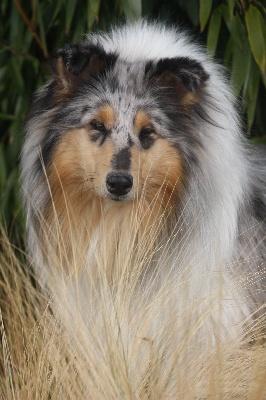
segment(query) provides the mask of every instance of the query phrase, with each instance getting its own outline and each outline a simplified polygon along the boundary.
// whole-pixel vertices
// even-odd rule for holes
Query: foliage
[[[266,10],[260,2],[255,2],[247,7],[244,2],[228,1],[228,5],[222,4],[218,5],[213,11],[210,17],[210,8],[206,6],[213,2],[201,0],[200,5],[200,23],[201,31],[205,28],[207,20],[210,18],[210,22],[208,27],[207,46],[211,53],[215,53],[220,32],[222,20],[225,23],[230,33],[225,49],[224,56],[225,63],[232,63],[231,81],[235,89],[236,95],[242,91],[242,98],[247,110],[248,125],[250,128],[254,121],[260,81],[261,78],[266,86],[266,28],[265,24]]]
[[[189,2],[182,0],[163,2],[156,0],[112,0],[108,1],[94,0],[79,1],[75,0],[12,0],[2,0],[0,6],[0,187],[0,213],[10,228],[15,216],[18,227],[23,225],[18,186],[18,171],[19,155],[22,138],[22,127],[32,94],[44,81],[48,72],[47,65],[54,50],[66,42],[74,42],[82,39],[84,32],[96,29],[107,29],[111,23],[126,19],[136,19],[142,16],[180,23],[191,28],[197,33],[201,32],[202,41],[206,42],[210,53],[216,56],[231,68],[231,80],[238,95],[242,98],[247,117],[247,124],[251,132],[265,133],[266,119],[263,110],[266,99],[264,89],[266,82],[266,31],[265,22],[266,10],[262,1],[232,0],[223,1],[213,0],[193,0]]]

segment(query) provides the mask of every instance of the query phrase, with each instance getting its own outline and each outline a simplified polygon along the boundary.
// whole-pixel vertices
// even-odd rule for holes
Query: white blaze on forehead
[[[134,116],[135,112],[129,104],[124,104],[122,103],[117,113],[117,117],[112,136],[115,146],[116,150],[118,151],[124,148],[129,146],[130,139],[132,142],[133,140],[134,120]]]

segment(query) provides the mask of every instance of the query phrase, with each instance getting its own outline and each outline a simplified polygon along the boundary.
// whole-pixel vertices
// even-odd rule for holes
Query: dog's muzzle
[[[107,175],[106,180],[106,186],[109,193],[115,196],[121,196],[125,195],[129,193],[133,185],[133,178],[130,174],[121,172],[112,172]]]

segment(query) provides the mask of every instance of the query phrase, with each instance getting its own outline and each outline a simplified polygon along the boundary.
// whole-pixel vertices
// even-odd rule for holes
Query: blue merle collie
[[[48,259],[51,253],[57,254],[60,265],[69,278],[73,269],[81,271],[97,260],[106,266],[108,280],[113,281],[118,257],[121,271],[125,268],[130,277],[130,265],[137,262],[142,268],[137,280],[144,286],[151,285],[155,275],[160,283],[172,274],[176,287],[177,303],[181,280],[188,282],[187,299],[202,297],[223,284],[231,288],[223,298],[227,301],[220,318],[226,323],[234,323],[262,311],[265,300],[266,214],[266,165],[263,150],[250,145],[242,135],[234,98],[221,68],[208,58],[204,49],[194,43],[182,31],[143,21],[113,29],[110,33],[90,34],[80,43],[67,45],[55,53],[51,63],[52,78],[35,96],[26,125],[26,134],[22,154],[22,182],[27,214],[28,245],[36,269],[42,278],[49,281],[49,275],[58,267]]]

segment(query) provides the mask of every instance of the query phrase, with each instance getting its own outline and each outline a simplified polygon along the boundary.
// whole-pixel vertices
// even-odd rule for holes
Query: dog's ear
[[[54,55],[51,63],[55,81],[56,83],[56,94],[58,98],[62,98],[73,92],[90,78],[98,76],[108,69],[112,68],[117,58],[116,54],[107,54],[102,48],[95,45],[90,45],[83,43],[79,44],[67,45],[63,48],[58,50]]]
[[[202,66],[198,61],[185,57],[179,57],[175,58],[168,58],[159,60],[156,65],[147,64],[146,68],[146,72],[153,83],[163,89],[166,94],[168,94],[171,99],[183,104],[190,105],[195,103],[198,101],[199,95],[209,77],[209,76]]]

